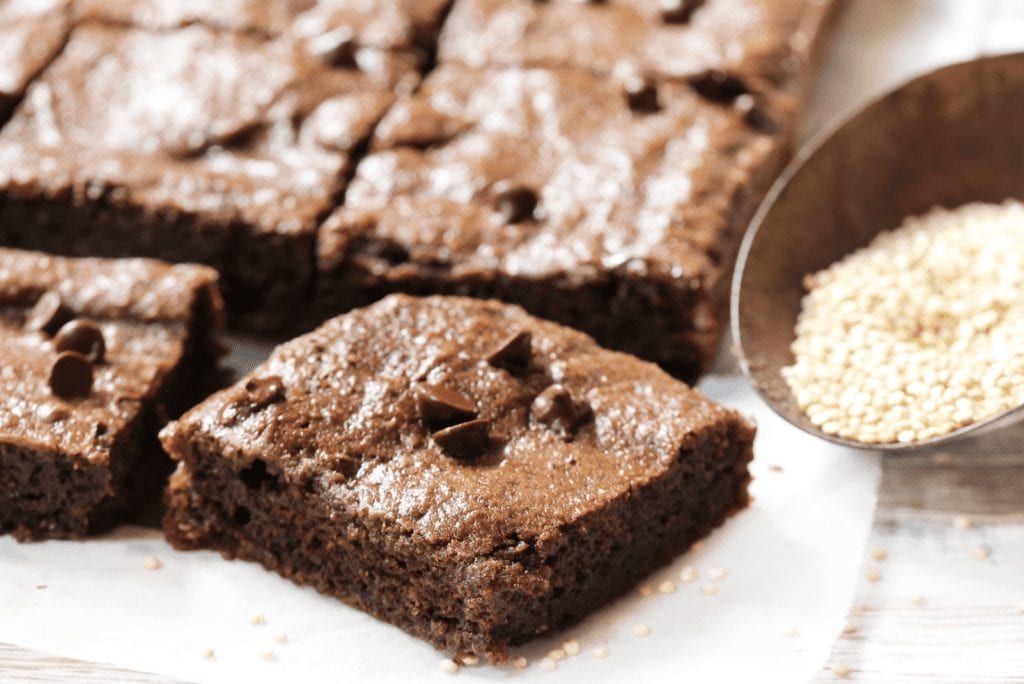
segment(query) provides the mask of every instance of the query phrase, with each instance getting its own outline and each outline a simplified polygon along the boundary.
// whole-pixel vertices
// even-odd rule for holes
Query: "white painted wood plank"
[[[1024,682],[1024,425],[964,443],[951,452],[912,457],[895,457],[885,461],[878,508],[848,624],[854,631],[839,636],[820,681],[837,680],[828,667],[840,663],[850,669],[849,679],[870,682]],[[878,581],[869,581],[868,572],[878,572]],[[874,559],[883,551],[885,559]]]
[[[55,656],[7,644],[0,643],[0,682],[61,682],[68,681],[104,684],[130,682],[143,684],[154,683],[171,683],[179,681],[170,678],[127,670],[115,667]]]

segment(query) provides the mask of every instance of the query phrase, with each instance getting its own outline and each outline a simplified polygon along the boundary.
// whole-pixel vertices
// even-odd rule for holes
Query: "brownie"
[[[68,0],[0,0],[0,126],[7,119],[10,113],[22,96],[31,79],[47,65],[62,47],[69,29]]]
[[[308,298],[317,226],[341,194],[353,159],[397,92],[409,91],[419,79],[413,55],[367,48],[352,52],[352,62],[323,62],[285,40],[268,40],[243,33],[215,30],[199,25],[159,31],[86,23],[74,29],[63,52],[32,85],[10,122],[0,132],[0,244],[70,255],[156,257],[175,262],[201,262],[219,269],[232,319],[242,327],[258,331],[279,329],[295,321],[294,311]]]
[[[536,315],[586,331],[603,344],[659,363],[676,376],[692,382],[713,360],[719,335],[718,310],[724,302],[736,244],[750,214],[786,158],[785,130],[791,117],[788,101],[769,92],[737,94],[711,102],[684,83],[648,80],[635,89],[573,69],[473,69],[447,64],[430,73],[419,92],[395,105],[378,126],[368,156],[358,165],[343,206],[322,225],[319,241],[318,310],[325,316],[370,303],[390,292],[468,295],[517,303]]]
[[[452,654],[504,659],[507,647],[570,624],[619,595],[747,504],[748,469],[755,428],[734,412],[718,406],[649,363],[601,348],[585,334],[530,316],[518,307],[469,298],[392,295],[373,305],[329,321],[314,332],[283,345],[247,378],[208,399],[161,432],[162,443],[179,465],[169,489],[165,533],[177,549],[216,548],[227,557],[251,560],[390,622]]]
[[[134,514],[142,505],[159,501],[159,490],[170,471],[170,463],[160,448],[156,433],[169,419],[192,404],[212,385],[219,351],[214,338],[223,312],[214,271],[202,266],[175,266],[148,260],[70,259],[0,248],[0,534],[14,534],[19,540],[78,537],[99,531]]]
[[[332,37],[355,46],[395,50],[419,49],[432,52],[443,19],[451,0],[220,0],[214,2],[208,0],[76,0],[76,16],[148,28],[177,28],[198,23],[220,28],[261,33],[268,36],[288,35],[296,38],[330,43]]]
[[[749,80],[763,80],[777,87],[794,90],[799,86],[815,45],[837,0],[544,0],[457,0],[440,40],[439,54],[442,62],[458,62],[472,67],[517,66],[571,67],[603,74],[636,74],[678,79],[700,79],[710,72],[724,72]]]

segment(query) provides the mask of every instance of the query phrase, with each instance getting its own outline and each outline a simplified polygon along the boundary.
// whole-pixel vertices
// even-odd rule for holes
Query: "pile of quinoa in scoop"
[[[781,371],[798,404],[814,425],[827,434],[871,444],[916,442],[943,435],[1024,404],[1024,203],[1009,201],[1002,204],[971,203],[952,210],[937,208],[921,216],[906,219],[899,229],[879,235],[870,245],[804,280],[807,288],[792,347],[795,363]]]

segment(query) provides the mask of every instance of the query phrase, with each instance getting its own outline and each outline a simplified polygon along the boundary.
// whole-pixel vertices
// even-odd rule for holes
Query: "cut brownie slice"
[[[342,208],[326,221],[320,233],[318,293],[319,309],[325,316],[363,305],[390,292],[461,294],[500,299],[524,306],[531,313],[581,329],[608,346],[654,360],[682,379],[693,381],[714,357],[719,331],[717,310],[724,301],[735,246],[750,215],[785,159],[784,131],[790,114],[777,99],[744,92],[711,103],[683,84],[649,81],[634,89],[576,70],[516,69],[476,70],[445,64],[433,72],[416,95],[395,105],[377,128],[370,155],[359,164]]]
[[[573,0],[457,0],[440,41],[439,58],[475,67],[512,66],[568,67],[608,74],[635,74],[684,79],[695,78],[707,72],[727,72],[742,78],[767,81],[777,87],[796,89],[816,43],[828,21],[832,9],[841,3],[833,0],[605,0],[600,2]]]
[[[419,80],[413,56],[368,49],[357,50],[349,67],[329,67],[286,41],[268,41],[239,33],[213,31],[200,25],[164,32],[86,24],[74,30],[62,55],[33,84],[9,124],[0,133],[0,244],[74,255],[158,257],[177,262],[202,262],[220,269],[230,311],[243,327],[268,331],[288,325],[309,293],[316,228],[342,191],[353,151],[360,148],[398,90],[407,91]]]
[[[164,446],[180,464],[169,490],[165,532],[178,549],[214,548],[228,557],[255,560],[293,580],[338,597],[452,653],[504,658],[507,647],[574,622],[623,592],[746,505],[753,427],[732,411],[717,406],[651,364],[601,348],[587,335],[529,316],[517,307],[467,298],[393,295],[370,307],[332,320],[312,333],[284,345],[248,378],[209,399],[161,432]]]
[[[155,435],[163,424],[213,387],[218,350],[214,339],[223,312],[214,271],[202,266],[175,266],[144,260],[69,259],[0,248],[0,534],[13,534],[20,539],[77,537],[100,530],[127,517],[149,500],[159,501],[159,489],[171,469]]]
[[[29,83],[52,59],[64,45],[70,25],[68,14],[68,0],[0,0],[0,126],[6,120],[13,108],[23,95]]]
[[[220,28],[256,32],[269,36],[288,35],[328,43],[332,42],[390,50],[405,50],[416,48],[426,51],[432,50],[450,0],[218,0],[214,2],[207,0],[76,0],[77,16],[149,28],[178,28],[197,23]]]

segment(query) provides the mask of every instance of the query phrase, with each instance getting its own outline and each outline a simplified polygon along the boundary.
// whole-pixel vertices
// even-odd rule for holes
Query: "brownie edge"
[[[267,362],[233,387],[216,394],[161,432],[164,447],[179,464],[167,493],[166,536],[177,549],[216,549],[228,558],[250,560],[385,620],[453,655],[476,655],[503,662],[509,647],[571,624],[623,593],[746,505],[754,427],[733,411],[718,406],[650,364],[600,347],[584,334],[529,316],[519,307],[463,298],[395,296],[332,320],[314,332],[279,347]]]
[[[0,426],[0,535],[11,534],[19,540],[84,537],[120,522],[157,519],[161,491],[173,467],[156,440],[159,429],[218,383],[217,361],[222,352],[215,336],[222,326],[223,309],[213,269],[143,260],[72,259],[0,248]]]

